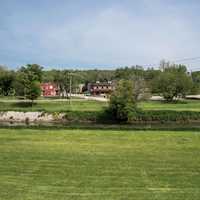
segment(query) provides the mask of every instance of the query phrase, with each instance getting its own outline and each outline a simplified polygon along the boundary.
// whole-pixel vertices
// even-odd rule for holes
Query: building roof
[[[55,83],[49,82],[45,82],[47,83],[41,83],[41,87],[46,87],[53,86],[53,88],[59,89],[59,86]]]
[[[91,83],[92,86],[110,86],[114,84],[112,83],[106,82],[102,82],[100,83]]]

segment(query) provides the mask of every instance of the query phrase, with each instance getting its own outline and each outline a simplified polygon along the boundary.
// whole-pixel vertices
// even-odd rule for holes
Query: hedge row
[[[140,123],[145,122],[162,122],[160,123],[169,122],[186,122],[199,121],[200,123],[200,112],[188,111],[170,111],[172,110],[166,111],[158,111],[160,110],[152,111],[140,111],[142,110],[135,112],[135,116],[132,121],[133,123],[138,122]],[[68,111],[70,112],[66,112],[65,119],[68,121],[86,122],[107,123],[117,123],[114,116],[108,112],[107,111],[99,112],[88,112]]]
[[[97,122],[100,117],[98,117],[102,114],[101,113],[96,111],[97,112],[93,111],[86,112],[80,111],[69,111],[65,113],[65,120],[69,121],[70,122]]]
[[[172,110],[166,111],[161,111],[157,110],[159,111],[140,111],[136,113],[136,116],[135,121],[145,121],[143,122],[151,121],[168,122],[185,122],[196,121],[200,121],[200,112],[188,111],[170,111]]]

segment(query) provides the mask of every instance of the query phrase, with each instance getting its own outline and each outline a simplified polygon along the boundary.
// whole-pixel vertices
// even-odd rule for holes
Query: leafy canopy
[[[136,101],[134,93],[134,86],[132,81],[130,80],[120,80],[117,84],[115,91],[113,93],[110,98],[109,109],[109,110],[114,118],[119,121],[129,121],[134,115],[136,108]]]
[[[15,90],[17,95],[23,96],[33,101],[39,97],[41,92],[40,85],[40,84],[42,80],[42,67],[36,64],[28,64],[28,65],[21,67],[17,73],[16,78]]]
[[[182,98],[190,92],[193,86],[192,78],[191,77],[187,72],[187,70],[185,66],[181,65],[173,65],[163,70],[163,72],[155,79],[154,86],[157,89],[155,89],[165,100],[170,102],[177,98]]]

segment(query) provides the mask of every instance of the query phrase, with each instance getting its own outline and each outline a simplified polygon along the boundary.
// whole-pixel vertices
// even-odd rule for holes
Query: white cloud
[[[164,58],[175,59],[173,58],[193,57],[197,55],[199,50],[199,29],[197,29],[191,16],[188,18],[187,14],[177,5],[173,7],[160,0],[152,1],[143,0],[142,9],[132,5],[128,7],[123,4],[113,5],[100,10],[92,15],[84,15],[77,13],[77,17],[63,18],[62,22],[56,23],[56,21],[47,23],[38,20],[29,22],[30,26],[18,24],[17,31],[14,26],[15,36],[19,46],[19,52],[26,57],[31,56],[34,61],[39,63],[63,65],[73,63],[78,65],[81,64],[111,65],[109,66],[130,65],[138,64],[159,63],[160,59]]]

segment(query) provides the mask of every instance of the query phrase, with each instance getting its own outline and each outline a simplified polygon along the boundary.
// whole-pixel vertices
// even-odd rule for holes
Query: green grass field
[[[6,102],[0,100],[0,111],[6,111],[10,110],[15,111],[44,111],[51,112],[80,111],[100,111],[108,105],[108,103],[88,100],[74,99],[71,102],[69,105],[69,101],[51,101],[53,100],[45,101],[38,101],[37,104],[36,104],[31,107],[30,104],[28,105],[22,102],[18,103],[10,101]],[[186,100],[181,102],[175,103],[167,103],[159,101],[153,101],[139,102],[138,107],[144,110],[166,110],[187,111],[200,111],[200,100]]]
[[[103,102],[96,101],[80,100],[72,100],[71,103],[68,101],[54,101],[48,100],[50,101],[42,101],[38,102],[32,106],[31,105],[30,103],[19,102],[19,103],[9,101],[7,102],[0,101],[0,111],[39,111],[56,112],[75,111],[99,111],[103,109],[103,108],[107,106],[107,103]]]
[[[143,109],[144,110],[168,110],[185,111],[200,111],[200,100],[183,100],[185,101],[174,103],[167,103],[160,101],[151,101],[143,102],[139,103],[139,108]]]
[[[200,194],[200,132],[149,131],[85,130],[58,130],[14,129],[0,129],[0,199],[5,200],[65,200],[69,199],[86,200],[130,200],[136,199],[139,200],[199,200]]]

